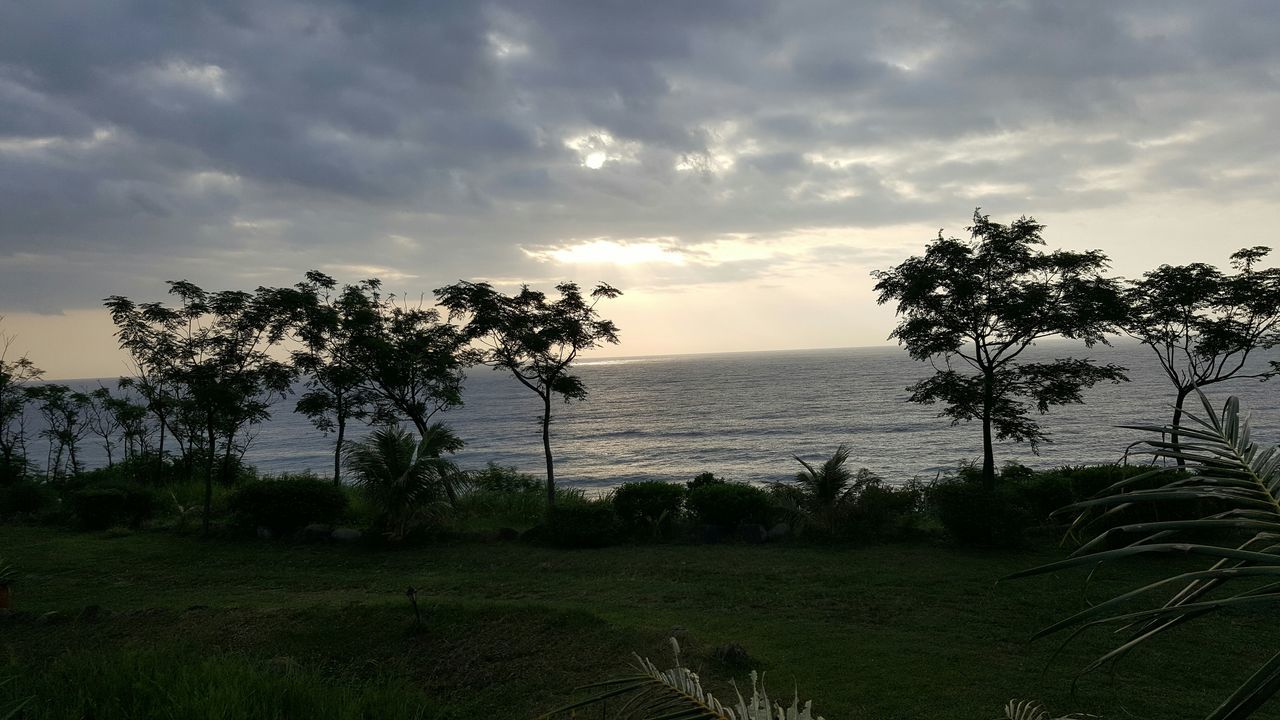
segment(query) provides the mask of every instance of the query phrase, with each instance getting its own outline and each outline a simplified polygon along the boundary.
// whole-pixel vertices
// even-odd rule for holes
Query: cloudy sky
[[[507,285],[606,280],[627,292],[605,311],[623,327],[623,355],[880,344],[893,326],[892,309],[875,307],[868,273],[917,252],[941,228],[959,235],[976,205],[1001,220],[1028,213],[1047,223],[1050,246],[1103,248],[1120,274],[1134,275],[1161,262],[1223,261],[1235,247],[1274,243],[1280,154],[1280,5],[1270,2],[871,2],[674,0],[557,2],[544,0],[400,2],[9,0],[0,5],[0,311],[16,345],[58,378],[122,373],[101,299],[112,293],[158,300],[166,279],[186,278],[210,288],[294,283],[308,267],[348,280],[380,275],[391,288],[418,294],[463,277]]]

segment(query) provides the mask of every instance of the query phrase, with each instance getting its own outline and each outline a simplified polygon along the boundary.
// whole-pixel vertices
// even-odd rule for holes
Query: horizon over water
[[[586,402],[553,405],[552,443],[558,484],[602,488],[633,480],[685,481],[706,470],[734,480],[762,482],[791,479],[800,465],[791,456],[821,461],[843,442],[852,448],[850,466],[868,468],[893,483],[925,479],[981,457],[981,424],[974,422],[951,427],[948,419],[936,417],[939,407],[908,403],[906,386],[932,373],[930,365],[915,361],[897,346],[736,352],[601,358],[575,364],[589,392]],[[1173,389],[1149,349],[1131,342],[1085,349],[1077,343],[1049,342],[1027,350],[1023,358],[1087,357],[1128,367],[1131,383],[1099,385],[1085,392],[1085,405],[1056,407],[1038,420],[1054,442],[1042,444],[1037,457],[1026,444],[996,443],[997,463],[1015,460],[1037,468],[1117,461],[1143,433],[1116,428],[1122,424],[1166,424],[1172,416]],[[468,372],[462,407],[437,415],[468,443],[454,458],[462,468],[476,469],[491,461],[542,477],[544,468],[539,425],[540,400],[504,372],[477,366]],[[323,478],[332,474],[332,437],[323,435],[292,410],[296,396],[273,404],[273,418],[262,426],[245,459],[262,473],[314,471]],[[1237,379],[1206,390],[1216,408],[1232,393],[1255,418],[1255,437],[1268,443],[1280,436],[1280,414],[1275,412],[1280,384]],[[105,453],[92,438],[86,438],[81,453],[89,467],[105,464]],[[348,437],[361,437],[368,429],[360,425],[349,428]],[[1260,366],[1277,353],[1260,353],[1251,366]],[[33,456],[42,452],[44,442],[31,441]],[[1194,412],[1200,404],[1193,396],[1187,406]],[[67,384],[97,385],[81,379]]]

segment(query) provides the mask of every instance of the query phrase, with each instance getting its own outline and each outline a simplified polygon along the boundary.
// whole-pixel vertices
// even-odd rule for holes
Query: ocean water
[[[799,467],[792,455],[821,461],[843,442],[852,448],[852,466],[869,468],[893,483],[925,478],[981,457],[981,425],[974,423],[953,426],[932,407],[907,403],[907,385],[933,372],[895,347],[649,357],[581,362],[577,368],[590,393],[586,401],[553,405],[552,439],[558,482],[595,489],[633,480],[686,480],[706,470],[731,479],[759,482],[789,479]],[[1087,357],[1128,367],[1131,383],[1099,385],[1086,393],[1084,405],[1058,407],[1039,419],[1052,438],[1035,456],[1028,446],[1009,442],[996,445],[997,462],[1015,460],[1036,467],[1117,461],[1140,433],[1116,427],[1125,424],[1162,424],[1170,421],[1173,393],[1149,349],[1133,344],[1084,350],[1078,346],[1048,343],[1028,351],[1026,358]],[[539,398],[501,372],[482,367],[469,371],[464,406],[440,415],[468,444],[454,459],[466,469],[492,462],[540,475],[544,466],[538,420],[541,409]],[[293,397],[277,404],[245,457],[262,472],[313,470],[322,476],[332,473],[332,441],[292,411]],[[1280,439],[1280,379],[1266,383],[1244,379],[1215,386],[1208,393],[1216,405],[1235,393],[1253,417],[1258,440]],[[89,438],[82,454],[90,465],[105,463],[105,455]],[[42,442],[36,441],[31,454],[42,454]]]

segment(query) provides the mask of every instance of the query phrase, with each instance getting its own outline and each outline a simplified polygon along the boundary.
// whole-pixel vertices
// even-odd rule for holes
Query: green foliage
[[[797,694],[788,708],[770,699],[756,672],[751,672],[751,698],[747,701],[734,683],[736,702],[727,706],[704,690],[700,676],[681,664],[679,644],[673,637],[670,641],[675,663],[674,667],[664,671],[646,658],[635,655],[635,673],[606,680],[583,689],[596,690],[595,695],[540,716],[539,720],[565,716],[576,717],[575,711],[586,707],[601,706],[603,710],[608,702],[616,698],[621,702],[625,697],[619,716],[632,720],[677,720],[703,718],[710,720],[824,720],[821,716],[812,715],[812,702],[801,704]]]
[[[1149,561],[1161,556],[1191,556],[1211,563],[1205,569],[1188,573],[1182,566],[1166,569],[1166,576],[1101,601],[1040,631],[1038,637],[1070,630],[1072,639],[1089,630],[1110,629],[1119,637],[1116,646],[1086,666],[1084,673],[1114,667],[1135,649],[1175,628],[1207,615],[1258,606],[1273,607],[1280,599],[1280,555],[1277,551],[1276,531],[1280,526],[1280,446],[1262,447],[1252,440],[1249,422],[1241,416],[1238,400],[1232,396],[1217,413],[1203,393],[1199,393],[1204,416],[1185,415],[1186,424],[1175,426],[1135,426],[1130,429],[1159,433],[1161,440],[1145,440],[1146,452],[1158,459],[1183,461],[1191,472],[1171,474],[1158,469],[1117,482],[1096,496],[1064,509],[1076,515],[1071,535],[1086,540],[1068,559],[1012,575],[1021,577],[1133,558]],[[1253,715],[1280,690],[1280,652],[1276,652],[1206,717],[1212,720],[1237,720]],[[1184,511],[1206,500],[1212,502],[1199,516],[1115,525],[1115,513],[1134,506],[1160,507],[1173,505]],[[1158,479],[1162,482],[1144,487],[1141,483]]]
[[[927,502],[940,523],[957,543],[968,546],[1005,548],[1018,547],[1024,543],[1026,530],[1033,524],[1032,513],[1021,493],[1015,488],[1002,484],[994,489],[988,488],[984,483],[961,477],[954,477],[934,483],[927,490]]]
[[[88,486],[70,494],[70,507],[79,526],[87,530],[101,531],[116,526],[138,527],[155,516],[159,503],[152,490],[136,485],[111,486]]]
[[[59,500],[56,491],[46,483],[29,480],[25,480],[5,486],[0,485],[0,518],[17,516],[36,517],[56,506]]]
[[[717,476],[712,472],[702,472],[686,483],[687,489],[691,491],[705,485],[716,484],[723,484],[729,481]]]
[[[312,523],[333,524],[343,518],[348,506],[346,494],[339,488],[315,477],[306,475],[258,481],[239,488],[228,498],[228,508],[237,524],[250,528],[264,527],[278,535],[291,534]]]
[[[490,461],[484,469],[465,473],[464,480],[471,490],[496,493],[520,493],[535,492],[542,489],[542,484],[540,480],[531,474],[520,472],[515,467],[504,467]]]
[[[562,502],[547,508],[545,538],[552,545],[564,548],[598,548],[617,543],[620,538],[620,528],[613,504],[609,500],[602,499],[582,502]]]
[[[651,481],[625,483],[616,488],[613,494],[613,502],[616,513],[623,526],[630,531],[658,534],[669,530],[679,515],[687,492],[684,486],[672,483]]]
[[[687,500],[687,506],[696,520],[703,524],[732,529],[744,524],[754,524],[767,525],[771,517],[773,505],[767,491],[755,486],[741,483],[713,483],[700,486],[690,491]]]
[[[11,565],[7,563],[3,557],[0,557],[0,586],[7,587],[12,586],[16,580],[16,571]]]
[[[1103,381],[1120,382],[1128,379],[1118,365],[1094,366],[1091,361],[1067,358],[1045,363],[1017,362],[1018,356],[1041,339],[1056,336],[1083,342],[1088,347],[1102,341],[1124,320],[1125,308],[1117,281],[1101,276],[1109,261],[1100,251],[1073,252],[1067,251],[1041,252],[1043,226],[1026,216],[1004,226],[975,210],[970,242],[938,236],[921,257],[912,257],[890,270],[874,272],[879,303],[896,302],[897,314],[903,318],[890,336],[898,339],[914,359],[935,361],[936,374],[911,386],[910,402],[944,405],[940,413],[956,424],[978,419],[983,425],[983,478],[990,489],[996,474],[992,444],[994,439],[1030,443],[1033,448],[1047,436],[1031,416],[1032,407],[1042,415],[1052,406],[1082,402],[1081,390]],[[968,368],[955,370],[953,360]]]
[[[923,487],[916,483],[895,487],[877,482],[864,487],[854,502],[850,503],[840,519],[839,531],[843,536],[863,540],[888,540],[907,536],[915,531],[922,517],[924,494]]]
[[[356,685],[340,684],[291,663],[269,665],[234,656],[190,652],[119,650],[108,653],[81,651],[57,657],[36,672],[14,663],[0,669],[0,674],[12,679],[0,685],[0,709],[8,702],[25,702],[17,717],[27,720],[75,720],[91,717],[97,720],[159,720],[163,718],[185,718],[191,720],[261,720],[299,718],[407,720],[421,718],[430,703],[421,693],[405,683],[370,681]]]
[[[413,530],[431,522],[450,506],[443,499],[452,495],[456,467],[442,456],[460,450],[464,443],[446,426],[435,422],[418,438],[397,426],[375,429],[365,440],[350,444],[346,457],[347,466],[381,515],[381,522],[388,537],[395,540],[403,539]]]

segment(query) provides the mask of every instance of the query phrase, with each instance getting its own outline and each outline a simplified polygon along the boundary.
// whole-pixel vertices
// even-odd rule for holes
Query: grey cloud
[[[980,203],[998,214],[1093,208],[1124,202],[1131,195],[1192,192],[1229,199],[1274,194],[1280,150],[1269,122],[1279,110],[1280,8],[1271,3],[1129,3],[764,1],[567,3],[553,0],[431,2],[100,2],[17,0],[0,8],[0,307],[13,310],[94,305],[104,292],[146,293],[165,277],[199,273],[211,283],[289,272],[320,265],[388,267],[420,278],[423,288],[459,277],[546,275],[519,247],[596,237],[671,237],[692,244],[734,233],[779,237],[798,228],[873,227],[914,221],[956,227],[964,208]],[[605,167],[588,171],[566,141],[588,133],[612,138]],[[718,281],[777,272],[769,263],[744,262],[699,271]],[[700,282],[691,269],[655,269],[655,283]],[[1091,185],[1099,172],[1130,178],[1122,188]],[[31,255],[47,258],[45,269],[32,271]]]

